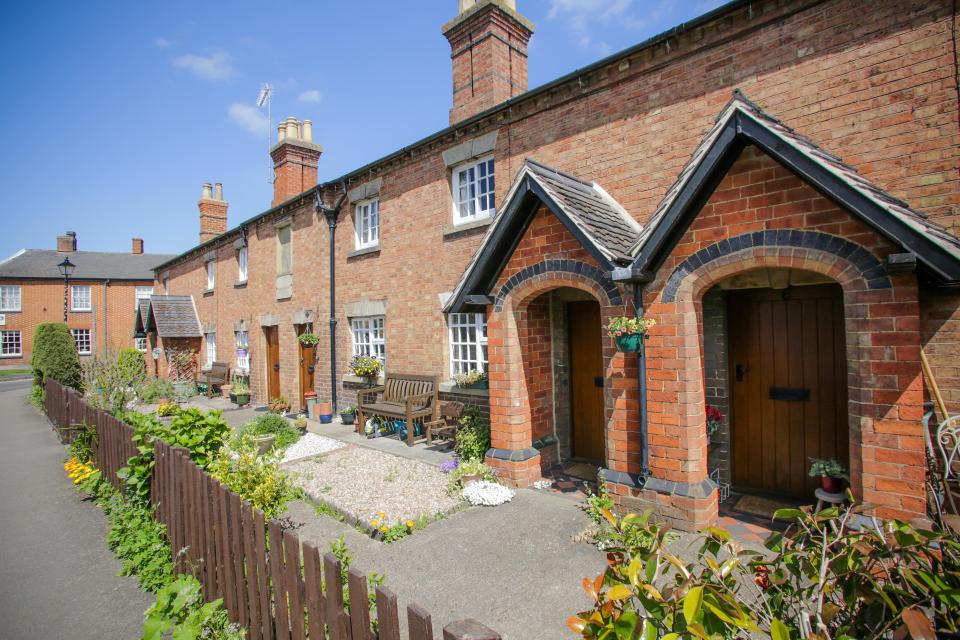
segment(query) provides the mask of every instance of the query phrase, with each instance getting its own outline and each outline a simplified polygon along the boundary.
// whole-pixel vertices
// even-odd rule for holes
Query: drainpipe
[[[336,362],[336,328],[337,324],[335,294],[336,290],[335,271],[335,233],[339,212],[347,194],[346,183],[341,183],[343,192],[336,202],[333,207],[328,207],[323,203],[320,188],[315,191],[315,207],[317,212],[323,214],[327,221],[329,229],[329,250],[330,262],[329,266],[330,280],[330,315],[329,319],[330,345],[331,401],[333,412],[337,414],[337,385]]]
[[[640,345],[638,374],[640,395],[640,433],[641,455],[641,470],[640,474],[644,481],[650,476],[648,460],[649,459],[648,432],[647,387],[646,372],[645,341],[641,341]],[[634,312],[636,317],[643,317],[643,310],[642,289],[640,283],[634,282],[633,286]]]

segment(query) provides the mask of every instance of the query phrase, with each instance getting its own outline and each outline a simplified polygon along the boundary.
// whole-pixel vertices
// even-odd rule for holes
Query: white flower
[[[554,483],[550,480],[543,479],[537,481],[533,483],[533,487],[537,489],[550,489]]]
[[[515,492],[507,487],[496,483],[483,480],[479,480],[471,483],[463,490],[462,494],[465,499],[473,505],[478,506],[497,506],[510,501],[514,497]]]

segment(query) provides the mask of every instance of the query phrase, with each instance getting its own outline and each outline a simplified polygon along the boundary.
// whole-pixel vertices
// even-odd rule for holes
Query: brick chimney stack
[[[140,255],[144,253],[144,242],[142,238],[132,238],[132,254],[136,255]]]
[[[76,233],[72,231],[67,231],[65,234],[57,237],[57,251],[61,253],[71,253],[77,251],[77,242]]]
[[[453,106],[450,112],[450,124],[454,124],[495,106],[526,91],[528,87],[527,46],[534,29],[533,23],[517,12],[515,0],[459,0],[459,15],[443,26],[442,31],[450,43],[453,74]]]
[[[292,116],[278,123],[278,142],[269,150],[274,163],[274,195],[272,206],[279,204],[317,185],[317,168],[319,158],[323,150],[321,146],[312,141],[312,123],[309,119],[301,122]]]
[[[227,217],[228,203],[223,200],[222,183],[217,183],[213,186],[209,183],[204,183],[201,196],[198,204],[200,219],[200,230],[199,237],[201,244],[227,231]]]

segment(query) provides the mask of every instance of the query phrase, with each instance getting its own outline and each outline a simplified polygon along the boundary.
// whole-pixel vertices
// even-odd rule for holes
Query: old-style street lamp
[[[64,279],[64,299],[63,318],[65,324],[68,318],[68,310],[69,280],[70,277],[74,271],[75,265],[69,261],[69,257],[65,257],[63,261],[57,265],[60,272]]]

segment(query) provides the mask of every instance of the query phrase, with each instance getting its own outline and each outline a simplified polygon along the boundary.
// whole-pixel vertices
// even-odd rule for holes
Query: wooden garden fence
[[[151,483],[151,500],[156,507],[155,517],[166,526],[176,572],[193,574],[201,583],[206,601],[222,598],[230,620],[247,628],[251,640],[425,640],[434,640],[432,615],[413,603],[407,607],[407,634],[402,636],[397,596],[386,587],[375,586],[376,633],[372,628],[366,576],[350,567],[345,590],[339,561],[330,553],[322,554],[312,542],[300,542],[297,535],[275,520],[265,521],[265,515],[191,461],[187,450],[154,440],[155,465]],[[87,404],[80,394],[48,379],[45,391],[45,411],[58,432],[78,424],[96,425],[99,441],[93,452],[95,465],[116,489],[121,489],[117,472],[135,452],[132,427],[108,414]],[[443,630],[443,640],[499,640],[501,636],[471,619],[449,624]],[[344,593],[349,596],[349,612],[344,605]]]

